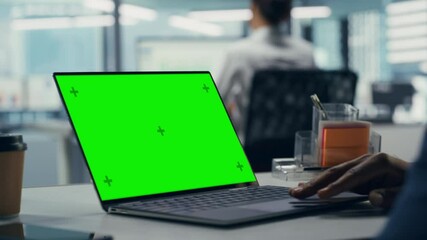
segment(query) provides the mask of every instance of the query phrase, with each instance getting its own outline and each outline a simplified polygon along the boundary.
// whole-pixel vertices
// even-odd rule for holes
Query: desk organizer
[[[365,154],[372,154],[380,151],[381,141],[381,136],[371,129],[371,123],[366,121],[358,121],[359,110],[350,104],[332,103],[323,105],[323,111],[313,106],[312,125],[312,131],[298,131],[295,136],[295,141],[294,158],[278,159],[273,159],[272,166],[272,170],[273,176],[287,180],[303,181],[308,180],[320,173],[325,169],[356,158]]]

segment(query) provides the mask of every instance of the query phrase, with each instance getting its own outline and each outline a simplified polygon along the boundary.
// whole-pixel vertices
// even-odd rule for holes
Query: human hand
[[[345,191],[350,191],[361,194],[369,194],[369,199],[372,205],[385,208],[391,207],[395,198],[399,192],[404,182],[405,174],[409,164],[402,160],[384,153],[380,153],[372,155],[364,155],[355,159],[330,168],[317,177],[306,183],[301,183],[295,188],[289,190],[290,195],[299,198],[305,198],[316,194],[322,199],[331,197]]]

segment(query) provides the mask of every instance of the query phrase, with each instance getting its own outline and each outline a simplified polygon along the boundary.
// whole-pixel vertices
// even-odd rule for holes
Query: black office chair
[[[382,122],[391,123],[393,122],[393,114],[397,106],[401,104],[410,105],[412,104],[412,98],[416,91],[412,83],[411,82],[397,81],[381,81],[372,83],[371,88],[372,98],[373,104],[387,106],[389,110],[389,114],[380,119]]]
[[[353,104],[357,80],[357,75],[350,71],[329,71],[311,70],[303,71],[263,70],[255,73],[253,79],[245,131],[245,141],[244,148],[254,171],[259,172],[270,171],[272,159],[280,157],[293,157],[294,153],[294,140],[296,131],[311,129],[312,113],[312,103],[309,96],[316,93],[322,102],[336,102]]]

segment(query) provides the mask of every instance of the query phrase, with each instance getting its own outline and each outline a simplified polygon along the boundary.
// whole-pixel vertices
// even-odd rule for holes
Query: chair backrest
[[[357,80],[357,75],[350,71],[291,70],[293,71],[275,70],[263,70],[255,73],[253,78],[245,132],[245,141],[244,148],[253,168],[255,172],[270,171],[272,158],[281,157],[293,157],[294,151],[294,140],[296,131],[311,129],[312,111],[312,103],[309,95],[317,94],[322,102],[336,102],[353,104]]]

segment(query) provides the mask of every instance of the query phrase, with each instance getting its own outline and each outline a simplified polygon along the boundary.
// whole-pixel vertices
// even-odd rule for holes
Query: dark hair
[[[277,25],[283,20],[290,18],[291,9],[292,7],[292,0],[252,0],[255,5],[259,7],[260,12],[267,22],[271,24],[272,25]]]

